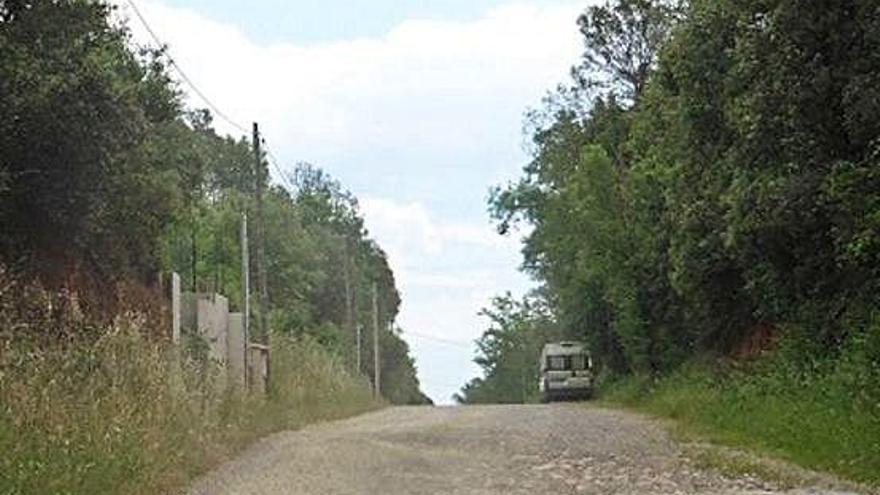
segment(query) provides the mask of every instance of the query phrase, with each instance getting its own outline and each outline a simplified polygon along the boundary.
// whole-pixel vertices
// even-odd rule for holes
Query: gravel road
[[[638,415],[579,404],[447,407],[394,407],[343,421],[323,424],[270,436],[201,479],[189,490],[190,495],[205,494],[371,494],[392,495],[415,494],[740,494],[783,493],[771,484],[748,477],[732,477],[697,469],[661,426]],[[815,489],[800,489],[786,493],[796,494],[832,493]]]

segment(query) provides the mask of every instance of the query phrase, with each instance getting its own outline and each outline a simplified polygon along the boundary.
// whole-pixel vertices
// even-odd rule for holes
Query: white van
[[[580,399],[589,398],[593,393],[594,378],[592,361],[584,343],[567,341],[565,342],[549,343],[544,346],[540,359],[540,381],[539,386],[544,402],[565,398]]]

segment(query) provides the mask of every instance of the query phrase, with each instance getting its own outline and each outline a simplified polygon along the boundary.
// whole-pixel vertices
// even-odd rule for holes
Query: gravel
[[[779,493],[800,494],[833,493],[812,487],[788,491],[752,476],[729,476],[696,468],[660,425],[635,414],[576,404],[448,407],[394,407],[342,421],[327,423],[268,437],[196,482],[189,491],[189,495],[213,494],[385,494],[390,495],[419,494],[763,494]]]

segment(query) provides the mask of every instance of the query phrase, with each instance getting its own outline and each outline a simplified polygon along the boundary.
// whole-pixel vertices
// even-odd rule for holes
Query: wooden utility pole
[[[361,361],[362,357],[362,328],[360,324],[357,324],[356,331],[356,351],[357,355],[356,360],[357,374],[361,373],[362,367]]]
[[[190,205],[191,223],[190,241],[191,243],[191,289],[194,293],[199,291],[197,285],[197,261],[198,257],[197,238],[197,232],[198,226],[195,209],[196,209],[194,205]]]
[[[259,296],[259,315],[261,335],[261,341],[264,345],[268,345],[268,330],[267,323],[268,301],[267,279],[265,261],[265,230],[263,206],[263,165],[260,145],[261,143],[258,124],[253,122],[253,146],[255,157],[256,232],[257,250],[256,256]]]
[[[343,251],[343,274],[345,298],[345,329],[352,332],[351,333],[354,338],[356,331],[356,323],[353,314],[352,289],[349,256],[348,237],[346,235],[344,238]]]
[[[377,398],[381,395],[380,378],[381,380],[379,346],[379,322],[378,307],[377,284],[374,282],[372,286],[372,299],[373,321],[373,347],[374,369],[374,393]]]
[[[241,218],[241,250],[242,288],[242,318],[244,349],[244,361],[245,383],[247,388],[249,383],[248,348],[250,340],[249,334],[250,314],[250,282],[249,259],[247,221],[247,215],[246,211],[242,211]]]
[[[220,268],[221,264],[220,257],[221,259],[221,237],[220,233],[222,230],[222,226],[214,226],[214,258],[213,260],[214,276],[212,292],[220,294],[224,292],[220,282],[221,278]]]

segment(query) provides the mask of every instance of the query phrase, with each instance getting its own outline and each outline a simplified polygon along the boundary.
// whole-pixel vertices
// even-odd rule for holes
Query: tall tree
[[[589,7],[578,19],[578,25],[584,41],[584,48],[581,64],[575,67],[572,72],[579,86],[586,88],[594,87],[609,88],[627,100],[632,101],[640,96],[655,64],[660,49],[681,16],[681,2],[662,0],[617,0],[598,6]]]
[[[71,276],[83,263],[106,279],[125,273],[145,277],[156,268],[156,239],[168,223],[177,198],[172,168],[155,157],[150,131],[174,124],[180,105],[176,89],[171,84],[157,53],[146,52],[138,56],[127,49],[127,32],[111,25],[108,19],[110,7],[100,2],[66,1],[0,2],[0,120],[0,175],[4,191],[0,197],[0,255],[8,263],[31,268],[50,280]]]

